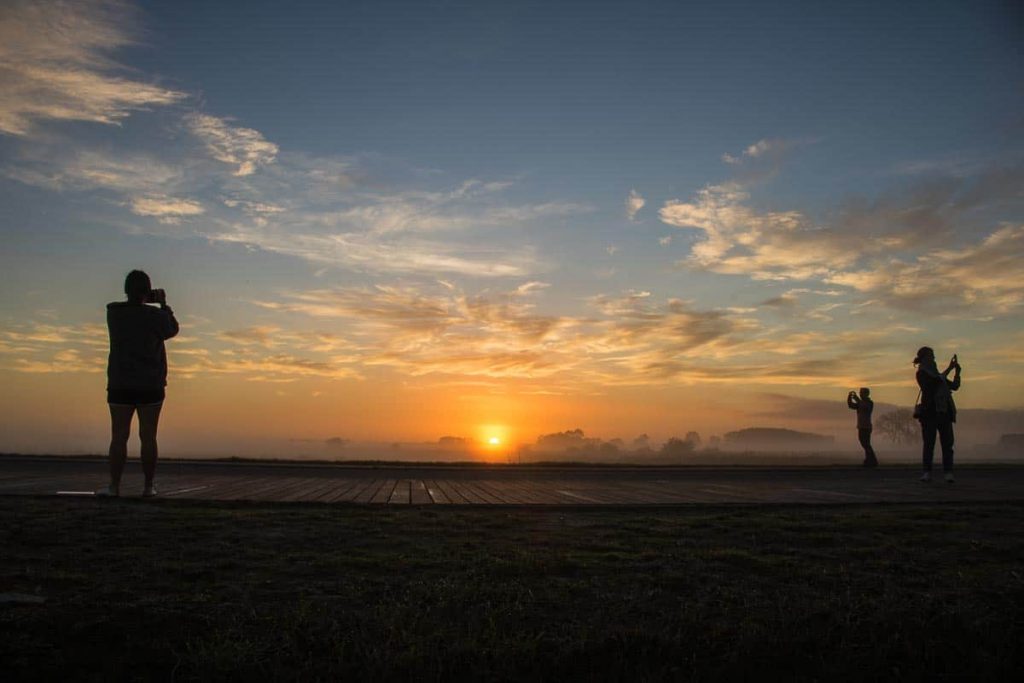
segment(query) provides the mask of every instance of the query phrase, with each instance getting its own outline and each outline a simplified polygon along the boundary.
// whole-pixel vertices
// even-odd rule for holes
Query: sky
[[[994,410],[1024,409],[1024,13],[1012,2],[307,2],[5,2],[0,9],[0,382],[0,452],[96,452],[105,449],[105,303],[121,299],[124,274],[141,267],[166,291],[183,329],[168,345],[170,378],[160,434],[163,453],[265,453],[295,440],[435,441],[444,435],[529,444],[540,434],[577,428],[600,438],[671,437],[696,429],[706,436],[751,425],[833,430],[812,408],[869,385],[880,404],[914,404],[913,359],[919,345],[933,345],[942,361],[956,351],[965,369],[959,405]]]

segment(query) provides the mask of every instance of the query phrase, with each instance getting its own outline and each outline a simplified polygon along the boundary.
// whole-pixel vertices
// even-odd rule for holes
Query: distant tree
[[[343,448],[349,443],[349,439],[344,439],[340,437],[332,437],[325,440],[326,445],[331,448]]]
[[[677,437],[671,437],[663,444],[660,450],[660,454],[667,458],[682,458],[693,453],[694,447],[693,443]]]
[[[586,437],[582,429],[577,429],[538,436],[537,445],[539,450],[560,451],[579,451],[596,449],[600,443],[599,439]]]
[[[901,408],[882,415],[875,424],[879,432],[895,444],[904,444],[913,442],[916,438],[918,432],[916,422],[910,409]]]
[[[717,435],[712,435],[709,439],[709,448],[718,448],[721,443],[721,437]]]
[[[686,434],[685,441],[692,444],[694,449],[698,449],[701,444],[701,438],[698,432],[694,431],[691,431]]]
[[[645,433],[635,438],[632,442],[632,447],[636,450],[650,450],[650,437]]]

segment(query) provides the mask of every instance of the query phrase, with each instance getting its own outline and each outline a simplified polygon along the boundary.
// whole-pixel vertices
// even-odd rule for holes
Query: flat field
[[[418,507],[1,497],[0,504],[0,592],[46,597],[39,605],[8,597],[0,606],[0,653],[5,679],[163,679],[511,680],[818,679],[1012,679],[1024,663],[1024,503],[965,503],[850,506],[777,506],[573,509]]]

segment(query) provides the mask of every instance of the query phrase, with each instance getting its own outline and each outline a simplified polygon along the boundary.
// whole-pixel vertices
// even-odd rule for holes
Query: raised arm
[[[857,410],[859,404],[859,400],[856,394],[850,393],[848,396],[847,404],[849,409],[853,410]]]
[[[958,363],[954,369],[955,371],[953,380],[946,380],[948,386],[951,391],[956,391],[960,388],[961,382],[961,369]]]
[[[165,304],[161,304],[161,311],[164,315],[161,331],[162,335],[165,340],[172,338],[178,334],[180,328],[178,323],[171,308]]]

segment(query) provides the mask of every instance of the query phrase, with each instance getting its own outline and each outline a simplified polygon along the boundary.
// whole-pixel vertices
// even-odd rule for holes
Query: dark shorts
[[[153,389],[107,389],[107,402],[111,405],[131,406],[135,407],[161,404],[165,398],[165,388]]]

